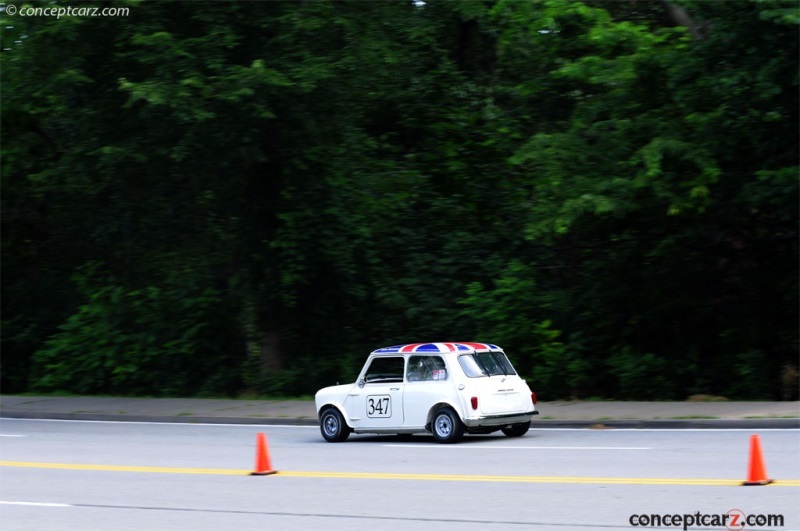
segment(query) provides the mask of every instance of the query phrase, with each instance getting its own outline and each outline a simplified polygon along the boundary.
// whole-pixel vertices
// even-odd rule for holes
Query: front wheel
[[[438,410],[434,415],[431,425],[431,430],[435,440],[440,443],[448,444],[457,442],[462,438],[464,431],[464,426],[459,417],[452,408],[447,407]]]
[[[530,427],[530,421],[525,423],[511,425],[507,427],[502,428],[501,430],[506,436],[511,437],[520,437],[526,434]]]
[[[330,407],[324,411],[320,417],[320,427],[321,433],[324,439],[329,442],[344,442],[349,437],[350,429],[345,423],[341,413],[334,407]]]

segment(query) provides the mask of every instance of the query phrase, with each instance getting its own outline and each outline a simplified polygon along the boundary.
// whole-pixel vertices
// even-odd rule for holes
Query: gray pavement
[[[45,419],[236,424],[287,424],[318,425],[314,403],[309,400],[212,399],[97,397],[71,397],[0,395],[0,417]],[[783,428],[800,429],[800,402],[747,402],[723,401],[646,402],[595,401],[554,401],[537,404],[540,415],[534,418],[534,427],[637,428],[733,428],[750,429]]]

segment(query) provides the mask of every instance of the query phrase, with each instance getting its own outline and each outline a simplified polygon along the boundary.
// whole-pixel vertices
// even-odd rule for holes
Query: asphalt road
[[[535,429],[523,438],[511,439],[498,435],[468,436],[458,445],[438,445],[428,436],[406,438],[354,436],[345,444],[324,443],[316,427],[304,426],[266,426],[96,422],[2,419],[0,423],[0,521],[4,531],[47,530],[71,531],[272,530],[394,530],[633,529],[628,519],[634,514],[723,514],[733,510],[752,515],[783,515],[785,529],[800,529],[800,433],[796,430],[763,430],[759,433],[768,474],[777,481],[770,486],[738,487],[747,474],[750,430],[640,430]],[[267,433],[269,461],[278,474],[259,477],[247,475],[254,468],[256,433]]]

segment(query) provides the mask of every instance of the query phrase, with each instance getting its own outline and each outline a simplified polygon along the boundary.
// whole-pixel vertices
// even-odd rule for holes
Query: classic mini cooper
[[[418,343],[381,348],[371,353],[355,383],[324,388],[316,393],[315,400],[322,436],[329,442],[344,442],[351,433],[396,434],[431,433],[438,443],[455,443],[466,433],[489,433],[500,430],[509,437],[521,437],[528,431],[533,416],[538,414],[535,394],[516,372],[501,348],[493,344],[477,343]]]

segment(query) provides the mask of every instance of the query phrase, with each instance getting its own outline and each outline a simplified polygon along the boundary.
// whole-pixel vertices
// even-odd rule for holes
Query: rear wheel
[[[446,407],[437,411],[434,415],[431,425],[431,430],[435,440],[440,443],[448,444],[457,442],[461,439],[464,433],[464,426],[459,417],[452,408]]]
[[[525,423],[511,425],[507,427],[502,428],[502,432],[509,437],[520,437],[526,434],[530,427],[530,421]]]
[[[320,427],[321,433],[324,439],[329,442],[343,442],[349,437],[350,429],[345,423],[341,413],[334,407],[330,407],[324,411],[320,417]]]

